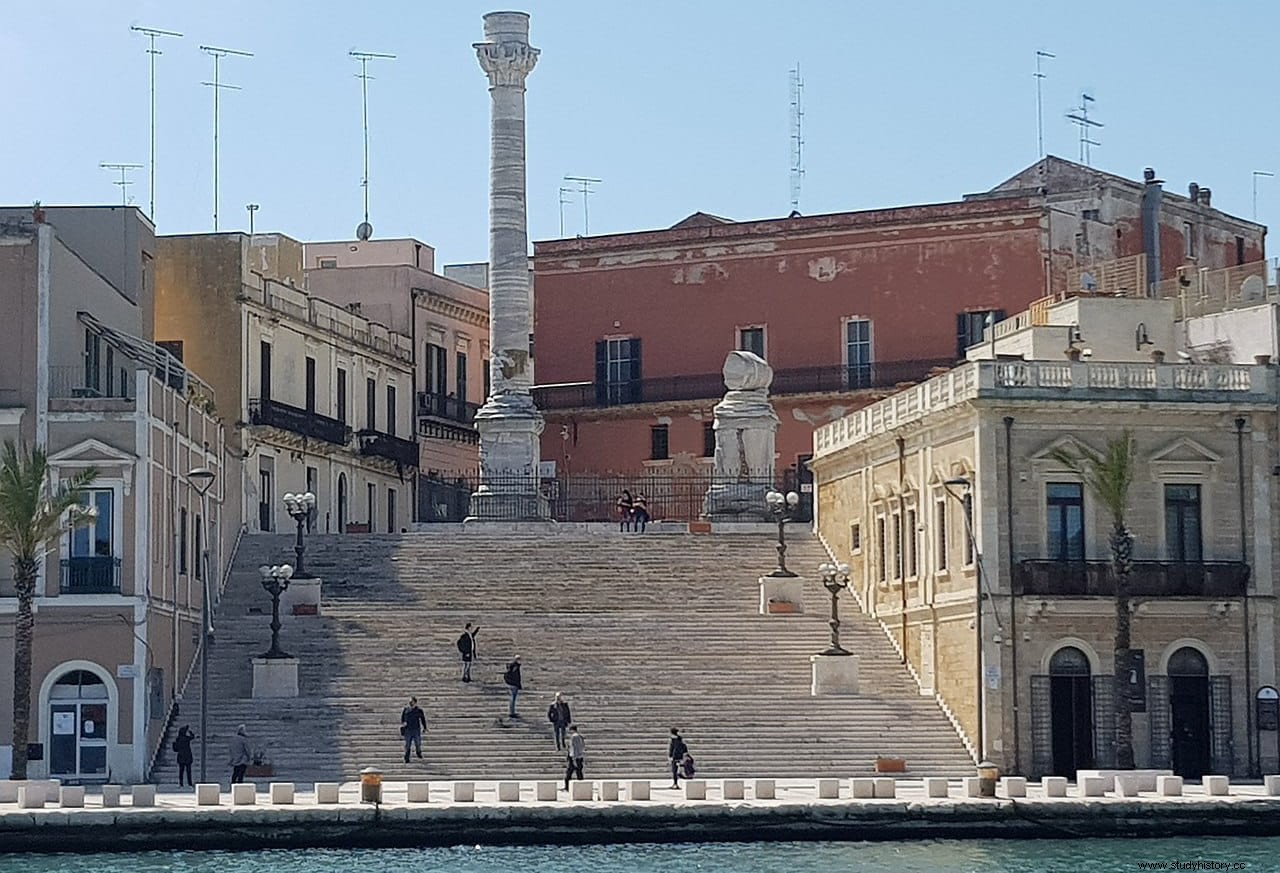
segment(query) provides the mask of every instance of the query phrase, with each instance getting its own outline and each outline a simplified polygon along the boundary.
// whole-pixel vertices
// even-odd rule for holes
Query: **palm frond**
[[[1126,430],[1119,436],[1110,440],[1101,454],[1086,446],[1078,445],[1076,454],[1059,447],[1051,452],[1051,457],[1078,475],[1093,494],[1108,510],[1116,526],[1123,527],[1127,513],[1129,493],[1135,474],[1135,446],[1132,434]]]
[[[0,549],[7,551],[17,560],[34,561],[55,546],[65,523],[82,524],[89,516],[88,507],[80,507],[84,492],[98,477],[96,469],[90,468],[80,471],[54,488],[49,485],[49,469],[47,452],[41,447],[21,448],[10,439],[0,449]]]

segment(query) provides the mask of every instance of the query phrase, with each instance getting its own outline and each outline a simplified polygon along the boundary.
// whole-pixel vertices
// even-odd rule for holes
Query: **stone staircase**
[[[707,777],[852,775],[871,772],[876,754],[905,757],[913,775],[968,775],[973,765],[957,734],[932,698],[922,697],[879,627],[845,595],[841,641],[860,656],[861,695],[817,698],[809,695],[809,656],[827,645],[829,597],[814,577],[807,583],[804,615],[763,617],[757,614],[757,576],[774,565],[771,537],[757,532],[707,535],[624,535],[608,529],[525,533],[485,528],[443,528],[438,531],[397,535],[315,536],[308,538],[307,568],[324,579],[322,616],[284,616],[281,647],[301,659],[299,699],[252,700],[250,658],[269,646],[270,600],[258,582],[258,565],[293,560],[290,537],[265,535],[245,537],[220,606],[210,664],[210,777],[227,781],[227,742],[240,722],[274,767],[275,778],[301,782],[351,779],[365,766],[376,765],[390,778],[554,778],[564,772],[545,713],[556,690],[564,692],[587,743],[587,774],[663,778],[669,727],[680,726],[700,769]],[[398,715],[410,695],[416,695],[428,718],[423,761],[402,764]],[[797,531],[789,539],[789,565],[813,576],[826,554],[817,540]],[[462,684],[455,640],[468,620],[481,626],[472,684]],[[508,719],[503,667],[517,653],[522,656],[524,686],[517,719]],[[193,680],[176,723],[198,726],[199,684]],[[161,783],[176,783],[176,764],[168,751],[152,775]]]

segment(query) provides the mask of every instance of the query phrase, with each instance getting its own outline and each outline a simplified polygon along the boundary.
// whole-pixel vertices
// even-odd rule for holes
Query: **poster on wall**
[[[55,712],[53,715],[53,734],[57,736],[74,735],[75,731],[75,717],[74,713],[66,712]]]

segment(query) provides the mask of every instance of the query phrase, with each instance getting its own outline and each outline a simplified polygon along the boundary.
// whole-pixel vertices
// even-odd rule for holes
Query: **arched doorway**
[[[94,778],[108,776],[108,710],[110,699],[107,687],[100,677],[87,670],[73,669],[62,674],[49,690],[49,772],[51,777]]]
[[[1065,646],[1054,653],[1049,663],[1052,749],[1052,774],[1074,778],[1077,771],[1094,767],[1091,672],[1089,661],[1084,652],[1073,646]]]
[[[1175,773],[1185,778],[1200,778],[1210,770],[1210,689],[1208,664],[1204,655],[1195,648],[1184,646],[1173,653],[1169,658],[1167,667],[1170,701],[1172,766]]]
[[[338,522],[337,533],[345,533],[347,528],[348,506],[347,483],[345,473],[339,473],[337,485],[337,502]]]

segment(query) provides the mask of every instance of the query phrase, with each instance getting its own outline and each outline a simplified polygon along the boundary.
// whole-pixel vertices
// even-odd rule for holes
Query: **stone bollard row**
[[[627,790],[627,799],[630,801],[650,801],[651,783],[647,780],[638,780],[629,782]]]
[[[924,779],[924,785],[926,796],[930,798],[944,798],[948,797],[949,791],[949,784],[947,779],[934,777]]]
[[[407,802],[412,803],[425,803],[429,802],[429,795],[430,783],[425,781],[411,781],[407,783]]]
[[[558,783],[550,781],[541,781],[536,783],[535,794],[536,800],[544,802],[557,800],[558,796]]]
[[[1224,775],[1210,775],[1203,777],[1202,783],[1206,794],[1210,796],[1227,796],[1229,793],[1229,778]]]
[[[237,806],[256,805],[256,785],[251,783],[238,783],[231,786],[232,805]]]
[[[315,783],[315,789],[316,799],[317,803],[323,805],[339,803],[340,785],[337,783]]]
[[[195,792],[197,806],[219,806],[221,798],[220,784],[216,783],[201,783],[196,785]]]
[[[1027,795],[1027,785],[1025,777],[1017,777],[1007,776],[1000,779],[1000,789],[1004,797],[1009,798],[1025,798]]]
[[[60,806],[63,808],[83,808],[85,804],[85,788],[82,786],[66,786],[61,788],[59,794]]]
[[[838,799],[840,794],[840,780],[836,779],[819,779],[817,783],[817,795],[819,799]]]
[[[1269,796],[1280,796],[1280,775],[1265,775],[1264,782],[1265,793]]]
[[[698,779],[687,779],[684,784],[685,799],[690,800],[706,800],[706,781]]]
[[[1068,781],[1066,777],[1054,776],[1044,776],[1041,781],[1045,796],[1049,798],[1063,798],[1067,796]]]
[[[602,781],[600,784],[600,800],[605,801],[618,801],[620,793],[619,790],[619,783],[616,781]]]
[[[136,785],[131,787],[130,798],[132,807],[144,808],[153,807],[156,805],[156,786],[152,785]]]
[[[570,783],[570,799],[574,801],[590,801],[594,799],[594,784],[589,781],[579,780]]]
[[[1183,781],[1182,777],[1176,776],[1162,775],[1157,778],[1157,792],[1162,796],[1182,796],[1183,792]]]
[[[776,782],[772,779],[756,779],[754,785],[754,796],[757,800],[766,799],[771,800],[776,798]]]
[[[294,783],[272,782],[269,786],[269,798],[272,805],[293,805],[295,796],[295,788]]]
[[[731,779],[722,781],[721,790],[723,800],[743,800],[745,797],[745,784],[743,780]]]
[[[520,782],[504,781],[497,784],[497,798],[499,802],[518,802],[520,799]]]

